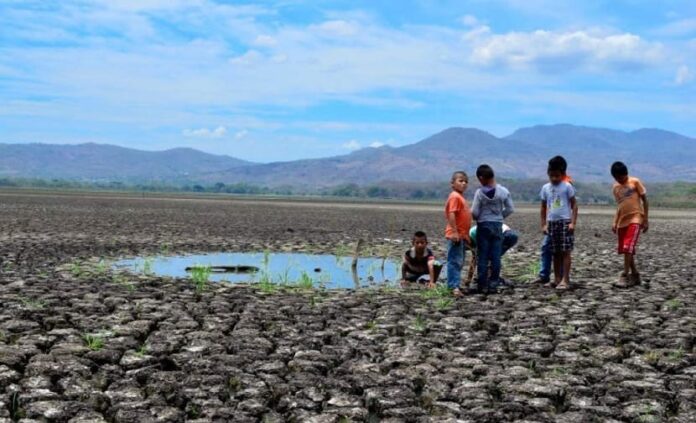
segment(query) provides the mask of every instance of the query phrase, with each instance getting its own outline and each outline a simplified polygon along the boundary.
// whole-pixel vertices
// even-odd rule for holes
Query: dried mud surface
[[[418,290],[365,290],[357,292],[262,292],[255,288],[213,285],[198,293],[190,281],[140,276],[117,276],[86,263],[95,258],[168,252],[273,250],[278,251],[329,252],[362,238],[372,247],[386,246],[398,258],[412,230],[426,229],[436,252],[443,256],[441,211],[393,206],[387,208],[234,201],[103,198],[15,194],[0,197],[0,421],[49,422],[307,421],[314,422],[380,421],[563,422],[696,422],[695,298],[696,222],[693,217],[653,218],[651,232],[642,239],[638,258],[646,284],[629,290],[612,289],[620,265],[610,230],[611,217],[601,213],[580,216],[572,291],[559,293],[526,283],[538,254],[537,212],[514,215],[512,225],[521,232],[521,245],[506,258],[505,275],[518,282],[514,291],[490,297],[472,296],[456,301],[426,297]],[[88,333],[104,345],[87,345]]]

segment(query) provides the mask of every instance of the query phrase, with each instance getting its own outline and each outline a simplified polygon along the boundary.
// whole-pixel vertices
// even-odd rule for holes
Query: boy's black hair
[[[565,174],[567,171],[567,162],[564,157],[560,156],[556,156],[551,158],[548,163],[548,167],[547,172],[553,172],[557,171]]]
[[[627,166],[623,162],[619,161],[612,163],[611,170],[611,175],[615,178],[622,176],[627,176],[628,174],[628,170]]]
[[[454,171],[451,178],[451,182],[454,182],[458,175],[462,175],[464,178],[464,179],[468,181],[468,176],[466,172],[464,171]]]
[[[492,167],[487,164],[482,164],[477,168],[476,175],[478,179],[489,180],[494,178],[495,176],[494,169],[493,171]]]
[[[421,231],[417,231],[413,234],[413,238],[411,239],[420,238],[425,238],[427,241],[427,236],[425,232]]]

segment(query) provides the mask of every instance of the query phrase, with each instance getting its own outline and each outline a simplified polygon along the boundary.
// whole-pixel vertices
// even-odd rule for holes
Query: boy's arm
[[[479,192],[477,191],[474,196],[473,205],[472,203],[471,209],[471,213],[474,220],[477,220],[480,212],[480,207]]]
[[[577,201],[575,197],[571,197],[570,199],[570,203],[572,208],[572,218],[571,223],[569,227],[570,232],[573,233],[577,222],[578,214],[578,208]]]
[[[454,232],[450,240],[456,243],[460,242],[460,238],[456,222],[456,216],[454,212],[449,212],[447,216],[448,224],[453,228],[453,232]]]
[[[511,195],[510,196],[509,192],[504,201],[503,216],[503,218],[506,218],[513,214],[515,210],[514,211],[514,206]]]
[[[541,229],[544,234],[548,233],[547,232],[547,205],[545,201],[541,201],[541,211],[540,215],[541,219]]]
[[[647,197],[647,193],[640,196],[640,197],[643,203],[644,215],[644,221],[642,225],[643,233],[647,232],[649,228],[649,205]]]
[[[435,270],[434,265],[435,261],[434,258],[429,260],[428,261],[428,266],[429,278],[430,282],[429,283],[429,287],[434,287],[435,281]]]

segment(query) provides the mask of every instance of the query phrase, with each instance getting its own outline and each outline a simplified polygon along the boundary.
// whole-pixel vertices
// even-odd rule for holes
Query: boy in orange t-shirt
[[[618,253],[624,256],[624,270],[620,275],[617,287],[625,288],[631,286],[641,284],[640,276],[635,263],[636,248],[641,230],[644,234],[649,229],[648,217],[649,207],[645,188],[641,181],[637,178],[629,176],[627,166],[621,162],[615,162],[611,168],[611,173],[616,182],[613,187],[613,194],[618,206],[611,231],[618,234]]]
[[[453,173],[451,180],[452,191],[449,196],[445,208],[445,215],[447,223],[445,233],[447,240],[447,287],[452,290],[454,297],[461,297],[463,294],[460,288],[461,282],[461,272],[465,258],[465,249],[466,245],[469,241],[469,233],[471,225],[471,213],[468,205],[463,195],[467,188],[468,184],[468,177],[466,173],[462,171],[458,171]]]

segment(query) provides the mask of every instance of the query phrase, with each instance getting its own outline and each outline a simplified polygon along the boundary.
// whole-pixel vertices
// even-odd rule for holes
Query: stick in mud
[[[351,266],[352,274],[356,290],[358,287],[359,289],[360,284],[358,275],[357,270],[358,260],[361,248],[364,241],[362,239],[358,239],[356,243],[354,254]]]

